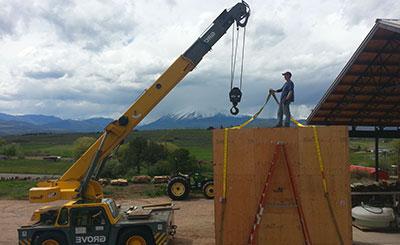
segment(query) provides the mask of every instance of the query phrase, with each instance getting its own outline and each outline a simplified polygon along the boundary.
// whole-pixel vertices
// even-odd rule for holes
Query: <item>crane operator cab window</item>
[[[75,242],[75,244],[87,244],[91,243],[100,244],[107,244],[108,236],[110,225],[104,210],[100,207],[94,207],[86,208],[83,207],[79,208],[75,208],[71,209],[71,222],[72,228],[71,230],[73,238],[72,238]]]
[[[61,225],[68,225],[69,220],[68,213],[68,209],[64,207],[64,208],[61,209],[60,212],[58,220],[58,224]]]

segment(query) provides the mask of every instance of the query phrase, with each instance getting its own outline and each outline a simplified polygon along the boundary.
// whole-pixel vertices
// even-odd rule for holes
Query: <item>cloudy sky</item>
[[[0,112],[15,114],[42,114],[77,119],[99,116],[116,118],[181,54],[188,48],[222,10],[232,6],[237,2],[228,0],[158,0],[94,1],[0,0]],[[281,72],[288,70],[292,71],[295,84],[296,100],[292,110],[297,118],[305,118],[319,100],[374,24],[376,18],[400,18],[400,0],[285,0],[248,0],[252,13],[247,27],[243,92],[243,101],[239,106],[243,114],[253,114],[262,103],[268,88],[279,88],[282,84]],[[163,115],[196,112],[200,114],[228,113],[230,107],[228,96],[230,81],[231,32],[229,31],[203,60],[159,105],[149,116],[147,120],[153,120]],[[261,117],[272,117],[276,111],[276,106],[270,105]]]

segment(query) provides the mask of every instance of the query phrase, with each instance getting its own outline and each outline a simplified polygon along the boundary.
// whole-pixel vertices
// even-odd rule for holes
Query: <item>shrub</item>
[[[173,171],[169,162],[170,161],[163,160],[161,160],[149,168],[148,173],[150,176],[165,175],[170,175]]]
[[[126,174],[126,170],[124,166],[119,161],[115,159],[110,159],[112,160],[107,161],[100,175],[103,178],[118,178],[122,177]]]
[[[371,178],[370,174],[368,172],[360,170],[353,170],[351,173],[351,178],[356,179]]]
[[[160,185],[156,185],[155,184],[154,189],[148,189],[143,192],[143,194],[149,197],[157,197],[161,196],[166,195],[166,185],[162,184]]]
[[[2,152],[0,153],[9,157],[12,157],[22,155],[22,153],[19,145],[15,143],[10,143],[12,144],[4,144],[2,145],[0,151]]]

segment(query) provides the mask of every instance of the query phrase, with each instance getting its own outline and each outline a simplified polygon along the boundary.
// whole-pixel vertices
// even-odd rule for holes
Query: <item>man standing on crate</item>
[[[291,80],[292,75],[291,72],[287,71],[287,72],[281,74],[284,76],[285,82],[281,89],[276,90],[270,89],[270,93],[281,93],[281,96],[279,105],[278,114],[277,112],[278,121],[275,127],[290,127],[290,120],[291,116],[290,111],[290,103],[294,101],[294,84]],[[283,115],[285,115],[284,125],[283,123]]]

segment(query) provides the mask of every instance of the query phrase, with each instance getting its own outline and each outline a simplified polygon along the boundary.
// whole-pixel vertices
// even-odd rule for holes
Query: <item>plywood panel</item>
[[[351,217],[350,186],[349,182],[350,176],[348,158],[348,133],[346,127],[317,127],[321,149],[321,153],[323,158],[329,193],[334,212],[339,225],[340,231],[344,240],[345,244],[351,244]],[[313,209],[305,210],[305,215],[311,216],[311,220],[315,221],[315,224],[310,225],[310,234],[314,239],[314,244],[339,244],[339,240],[333,223],[331,218],[326,200],[323,196],[322,180],[319,169],[319,163],[317,159],[312,128],[299,129],[299,142],[303,142],[299,149],[300,153],[300,160],[305,167],[301,169],[300,175],[307,175],[301,183],[300,187],[302,195],[306,197],[303,202],[305,206],[312,206],[319,209],[315,215]],[[313,219],[314,216],[324,217],[324,220],[320,219]],[[317,188],[309,188],[312,184]],[[321,226],[324,227],[323,231],[319,230]],[[322,231],[324,236],[319,235]]]
[[[295,183],[303,208],[313,244],[338,244],[336,233],[329,214],[321,182],[320,167],[316,156],[312,128],[277,128],[275,129],[251,129],[229,130],[228,139],[227,197],[224,205],[220,200],[222,193],[224,130],[214,130],[213,144],[214,154],[214,176],[216,196],[215,201],[215,216],[216,244],[246,244],[261,193],[274,152],[274,144],[278,141],[284,141]],[[271,187],[257,239],[259,244],[303,244],[303,238],[293,195],[290,188],[288,173],[283,161],[279,161],[271,181]],[[347,131],[346,127],[322,127],[318,129],[320,140],[332,202],[340,227],[341,234],[345,239],[345,244],[351,244],[350,190],[349,185]],[[223,209],[225,214],[222,220]]]

